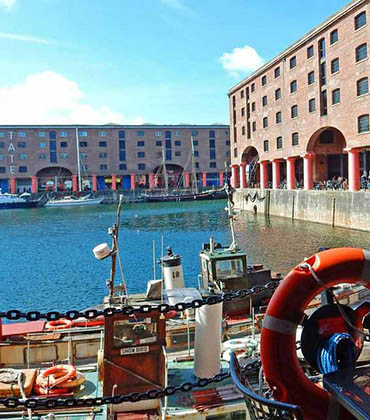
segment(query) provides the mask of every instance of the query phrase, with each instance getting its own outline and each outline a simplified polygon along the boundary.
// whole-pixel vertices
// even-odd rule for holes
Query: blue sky
[[[315,0],[300,2],[289,0],[276,1],[236,0],[0,0],[0,124],[105,123],[148,123],[167,124],[188,123],[197,124],[228,123],[228,106],[227,91],[256,67],[272,58],[315,26],[347,4],[345,0]]]

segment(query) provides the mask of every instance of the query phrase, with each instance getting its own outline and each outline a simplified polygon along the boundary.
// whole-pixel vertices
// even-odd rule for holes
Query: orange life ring
[[[280,401],[296,404],[301,407],[305,419],[323,420],[327,418],[331,398],[329,393],[317,385],[313,384],[305,375],[299,363],[296,352],[296,334],[297,326],[301,322],[303,313],[312,299],[322,291],[323,287],[315,280],[309,268],[310,265],[319,279],[328,287],[343,283],[360,283],[370,289],[370,252],[361,249],[351,248],[339,248],[320,252],[309,258],[289,272],[274,293],[269,304],[264,318],[261,339],[261,361],[266,379],[276,399]],[[353,418],[348,412],[343,409],[339,418]]]
[[[76,377],[76,367],[72,365],[67,365],[61,364],[63,365],[56,365],[51,367],[39,374],[36,380],[36,384],[42,387],[51,389],[57,387],[67,381]],[[53,376],[50,380],[49,376]]]
[[[84,375],[80,372],[77,371],[76,374],[75,378],[72,378],[59,384],[60,387],[63,388],[75,388],[79,386],[84,383],[86,379]]]
[[[95,319],[91,319],[79,318],[75,320],[72,321],[72,327],[87,327],[100,326],[104,325],[104,318],[105,317],[101,316]]]
[[[66,387],[62,388],[45,388],[42,386],[36,383],[33,385],[33,389],[37,395],[48,395],[52,396],[68,394],[71,392],[71,389]]]
[[[47,322],[45,328],[49,330],[54,330],[70,328],[72,325],[72,321],[67,319],[58,319],[60,320],[51,321]]]

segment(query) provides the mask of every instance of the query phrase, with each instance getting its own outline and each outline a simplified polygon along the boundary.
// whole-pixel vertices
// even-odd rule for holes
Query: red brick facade
[[[365,170],[368,174],[370,160],[365,151],[370,147],[369,117],[370,109],[369,83],[370,71],[370,0],[355,0],[310,32],[250,76],[244,79],[229,91],[230,107],[231,160],[234,165],[248,164],[246,172],[255,170],[253,176],[247,176],[247,181],[266,187],[269,183],[278,189],[281,183],[288,182],[288,188],[295,188],[296,184],[303,183],[306,189],[311,189],[316,182],[322,182],[335,176],[348,178],[350,189],[359,189],[360,176]],[[240,177],[234,178],[235,185],[244,184],[245,170],[240,166]]]

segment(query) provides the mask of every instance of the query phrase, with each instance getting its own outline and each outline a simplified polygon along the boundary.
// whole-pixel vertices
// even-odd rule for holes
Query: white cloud
[[[264,60],[262,59],[254,48],[250,46],[246,46],[239,48],[234,48],[231,53],[225,53],[220,57],[220,61],[224,69],[229,72],[233,76],[238,77],[241,75],[245,75],[257,69],[264,64]]]
[[[10,11],[15,4],[16,2],[16,0],[0,0],[0,8],[4,8],[9,11]]]
[[[185,5],[179,0],[160,0],[161,3],[173,9],[180,11],[185,11],[186,9]]]
[[[38,74],[29,75],[21,83],[10,86],[0,86],[0,124],[100,124],[111,123],[126,124],[128,123],[139,124],[143,123],[143,117],[138,117],[133,121],[128,121],[120,114],[113,111],[107,106],[95,107],[83,102],[84,95],[76,82],[68,79],[64,76],[55,72],[50,71],[46,71]]]
[[[19,41],[35,43],[47,45],[54,45],[57,43],[54,41],[40,38],[32,36],[13,33],[4,33],[0,32],[0,38]]]

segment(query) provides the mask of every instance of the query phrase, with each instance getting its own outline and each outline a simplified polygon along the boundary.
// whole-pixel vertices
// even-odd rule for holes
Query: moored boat
[[[32,208],[36,207],[40,204],[38,200],[32,199],[30,194],[24,193],[20,195],[5,193],[0,193],[0,209],[11,209],[28,208]]]
[[[98,198],[89,198],[89,196],[78,197],[72,196],[65,196],[61,198],[59,198],[51,199],[46,202],[45,207],[55,207],[76,206],[97,205],[102,203],[104,197]]]

